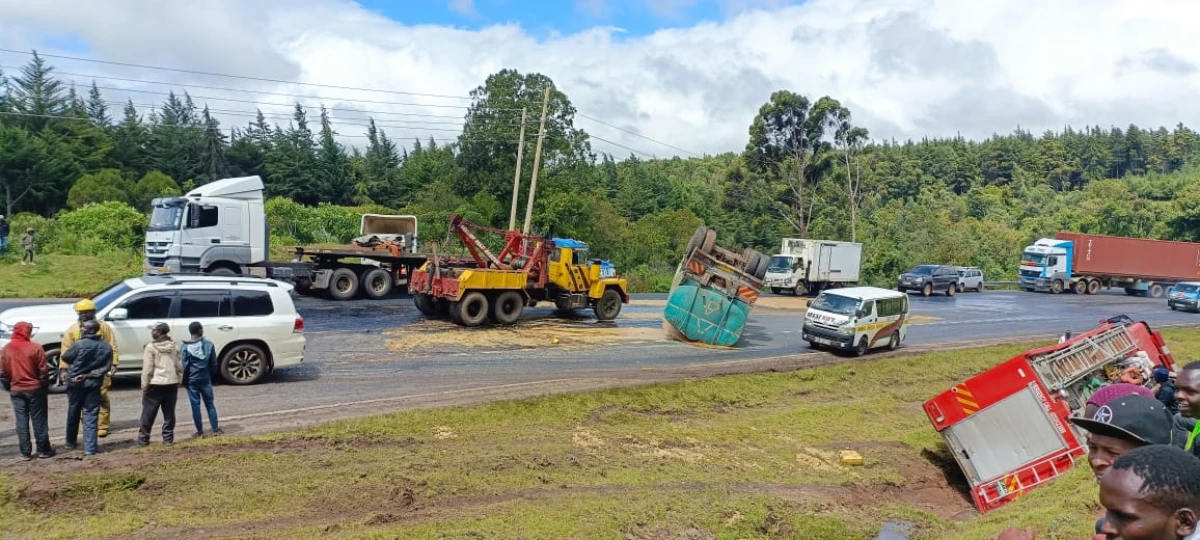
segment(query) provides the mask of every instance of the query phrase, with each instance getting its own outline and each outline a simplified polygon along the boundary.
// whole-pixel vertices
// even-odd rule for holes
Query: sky
[[[48,57],[63,77],[84,88],[94,79],[113,103],[131,100],[147,111],[167,90],[189,91],[198,103],[210,105],[225,126],[243,125],[257,107],[285,125],[291,102],[328,106],[345,143],[361,146],[364,120],[373,116],[394,139],[453,139],[461,129],[468,93],[496,71],[506,68],[549,75],[580,111],[575,124],[594,136],[593,149],[617,156],[681,157],[743,150],[755,112],[776,90],[791,90],[815,100],[825,94],[840,100],[877,141],[962,136],[978,139],[1019,128],[1036,133],[1070,125],[1200,127],[1200,2],[1181,0],[497,0],[199,0],[194,2],[38,0],[0,0],[0,48],[24,52],[0,52],[0,68],[10,74],[29,59],[29,50],[69,57],[189,70],[193,73]]]

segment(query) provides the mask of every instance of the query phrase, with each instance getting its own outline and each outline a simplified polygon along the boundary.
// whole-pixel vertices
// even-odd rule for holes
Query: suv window
[[[231,292],[233,300],[233,315],[237,317],[244,317],[267,316],[274,314],[274,306],[269,293],[264,291],[235,290]]]
[[[229,294],[224,292],[204,291],[185,291],[180,299],[179,318],[190,319],[227,317],[232,315],[232,307]]]
[[[174,296],[174,290],[165,292],[153,292],[139,295],[124,302],[121,306],[128,311],[128,320],[141,320],[152,319],[159,320],[169,318],[171,306]]]

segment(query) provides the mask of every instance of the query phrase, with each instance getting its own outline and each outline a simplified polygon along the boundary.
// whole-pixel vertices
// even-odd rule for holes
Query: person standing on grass
[[[33,228],[29,228],[21,238],[21,242],[24,253],[22,258],[21,265],[31,265],[36,266],[34,259],[34,253],[37,246],[36,242],[35,231]]]
[[[143,402],[138,439],[138,446],[149,445],[151,431],[160,409],[163,415],[162,435],[164,444],[169,445],[173,444],[177,396],[179,388],[182,384],[182,367],[179,348],[169,335],[169,326],[164,323],[157,323],[152,330],[152,342],[146,345],[144,351],[141,384],[143,395]]]
[[[0,215],[0,255],[5,255],[8,251],[8,242],[10,234],[10,225],[6,218],[4,215]]]
[[[82,299],[73,306],[78,316],[78,321],[71,326],[62,336],[61,349],[68,349],[77,340],[81,337],[81,325],[88,321],[95,321],[99,326],[98,336],[108,344],[113,350],[113,361],[111,370],[105,377],[102,384],[100,394],[101,399],[98,429],[98,437],[103,438],[108,436],[110,426],[111,404],[108,395],[112,378],[118,368],[119,360],[119,352],[115,339],[115,334],[112,327],[106,322],[95,319],[96,306],[91,299]],[[60,360],[60,372],[66,372],[67,366]]]
[[[34,454],[30,438],[30,425],[36,442],[38,458],[49,458],[56,455],[49,442],[47,412],[47,387],[50,376],[45,354],[41,346],[30,341],[33,328],[29,322],[17,322],[13,328],[11,341],[0,350],[0,379],[5,389],[10,392],[10,399],[13,407],[21,459],[29,462]]]
[[[182,343],[180,356],[183,366],[183,379],[187,391],[196,430],[192,437],[202,437],[204,433],[201,406],[202,399],[207,412],[212,434],[217,436],[223,434],[218,425],[218,417],[213,398],[212,376],[217,372],[217,359],[214,345],[203,337],[203,328],[200,322],[192,322],[189,326],[190,340]]]
[[[1176,425],[1179,430],[1186,434],[1183,449],[1200,458],[1200,436],[1200,426],[1197,422],[1197,418],[1200,414],[1200,362],[1193,362],[1186,365],[1177,373],[1175,399],[1179,409],[1179,413],[1176,417]]]
[[[100,391],[104,378],[111,370],[114,354],[112,349],[99,335],[100,326],[96,320],[85,321],[81,326],[81,338],[73,343],[61,356],[68,365],[67,378],[68,407],[66,433],[66,448],[71,451],[75,448],[81,419],[84,433],[84,451],[86,456],[93,456],[99,452],[97,435],[100,404]]]

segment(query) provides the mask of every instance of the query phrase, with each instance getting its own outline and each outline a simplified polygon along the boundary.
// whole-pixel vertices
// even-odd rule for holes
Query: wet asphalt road
[[[306,321],[308,352],[304,365],[280,370],[262,384],[247,387],[217,386],[217,404],[227,432],[237,433],[244,424],[269,422],[273,413],[337,408],[357,403],[544,381],[555,381],[606,373],[636,373],[647,368],[687,366],[811,352],[800,338],[800,313],[756,307],[740,346],[733,350],[699,348],[661,339],[661,307],[627,305],[615,325],[619,328],[645,328],[645,340],[617,341],[583,349],[561,349],[549,345],[529,348],[501,347],[474,349],[442,345],[405,352],[388,352],[383,331],[415,325],[440,325],[422,320],[407,296],[381,301],[330,302],[301,297],[296,303]],[[1163,300],[1104,293],[1095,296],[1057,295],[1017,292],[986,292],[924,298],[911,296],[912,314],[934,319],[910,327],[906,346],[1042,335],[1091,329],[1102,319],[1122,314],[1156,325],[1200,324],[1200,314],[1171,312]],[[141,405],[136,377],[117,378],[110,394],[113,405],[113,428],[126,438],[134,433]],[[15,438],[9,406],[0,406],[0,458],[15,455]],[[66,397],[51,396],[51,434],[61,442]],[[178,438],[193,432],[186,396],[180,392]],[[526,315],[537,324],[560,324],[545,319],[550,310],[539,308]],[[0,310],[42,301],[0,301]],[[586,317],[568,325],[600,325]],[[638,295],[637,300],[661,300],[664,295]]]

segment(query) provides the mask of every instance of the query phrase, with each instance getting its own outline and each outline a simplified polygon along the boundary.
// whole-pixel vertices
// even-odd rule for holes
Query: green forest
[[[533,219],[534,232],[578,238],[618,266],[636,291],[662,291],[695,227],[702,223],[719,231],[718,243],[774,252],[783,236],[862,241],[865,281],[886,285],[911,265],[927,262],[979,266],[991,280],[1013,280],[1021,248],[1033,239],[1062,230],[1180,240],[1200,240],[1200,135],[1181,124],[1170,128],[1078,126],[1036,135],[1020,129],[977,142],[959,137],[910,141],[878,140],[833,96],[805,96],[785,90],[776,91],[746,123],[746,147],[715,155],[652,159],[633,149],[625,158],[597,151],[594,136],[576,125],[576,111],[569,98],[545,75],[503,69],[482,81],[455,125],[463,129],[454,139],[398,140],[386,135],[395,120],[364,118],[360,126],[333,118],[335,111],[296,104],[291,115],[269,114],[242,104],[245,125],[224,126],[187,92],[170,92],[151,113],[142,114],[134,103],[109,102],[96,84],[78,89],[56,75],[54,67],[37,54],[19,71],[0,75],[0,196],[16,237],[27,227],[38,229],[42,254],[119,258],[140,261],[141,234],[150,200],[228,176],[260,175],[267,186],[273,245],[346,242],[357,233],[357,214],[368,211],[418,215],[424,241],[445,240],[449,215],[457,212],[480,224],[507,227],[521,126],[526,131],[521,154],[522,191],[528,188],[545,89],[550,88]],[[353,148],[339,143],[339,137],[356,137]],[[519,218],[524,215],[525,193],[519,193]]]

